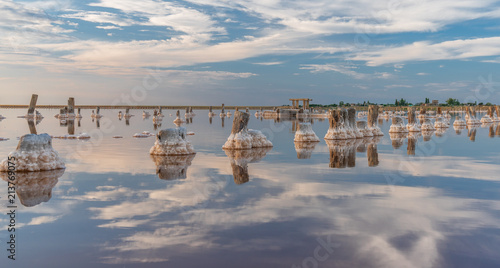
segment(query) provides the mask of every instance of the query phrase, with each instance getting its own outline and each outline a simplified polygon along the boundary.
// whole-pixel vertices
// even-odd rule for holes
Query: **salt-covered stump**
[[[256,148],[267,147],[272,147],[273,145],[266,137],[262,132],[257,130],[247,129],[247,127],[250,116],[249,114],[241,111],[236,111],[234,116],[232,129],[230,135],[225,143],[222,147],[224,149],[235,149],[235,150]]]
[[[160,130],[156,136],[156,140],[154,146],[150,150],[150,155],[187,155],[196,153],[194,149],[189,140],[187,140],[187,133],[186,129],[182,127],[174,128]]]
[[[260,148],[256,148],[244,150],[235,150],[223,149],[230,160],[233,173],[234,181],[237,185],[245,183],[249,181],[248,164],[257,162],[264,158],[268,152],[273,148],[270,147],[264,147]]]
[[[467,125],[465,120],[459,115],[457,115],[453,124],[454,127],[460,127],[462,129],[466,127],[466,125]]]
[[[310,159],[315,148],[318,143],[319,142],[294,142],[295,148],[297,154],[297,158],[300,159]]]
[[[389,133],[406,133],[409,131],[404,123],[403,117],[395,116],[393,117],[392,118],[392,123],[390,127]]]
[[[318,137],[313,130],[311,124],[309,123],[301,123],[298,125],[298,129],[295,134],[294,142],[318,142],[320,141]]]
[[[447,122],[446,122],[444,118],[440,117],[437,117],[435,123],[434,122],[434,127],[437,129],[441,129],[448,128],[449,126]]]
[[[425,118],[427,119],[424,119],[424,123],[422,124],[421,129],[423,132],[426,131],[434,131],[435,129],[433,125],[432,124],[431,120],[429,118]]]
[[[406,126],[409,132],[420,132],[421,130],[421,126],[418,122],[416,118],[415,111],[413,107],[410,107],[408,111],[408,123]]]
[[[378,105],[370,105],[368,109],[368,127],[369,127],[373,134],[373,136],[382,136],[384,135],[381,130],[378,126],[377,122],[378,120],[379,111],[377,110],[379,109]]]
[[[44,133],[45,134],[27,134],[21,137],[17,147],[15,151],[9,153],[8,158],[4,160],[0,163],[0,171],[7,172],[9,167],[8,162],[14,162],[16,172],[26,172],[43,171],[61,169],[65,169],[65,164],[59,156],[57,152],[52,148],[52,139],[48,134]]]
[[[156,155],[151,155],[152,160],[155,162],[156,168],[156,173],[160,179],[165,180],[186,179],[187,175],[187,170],[195,156],[195,154],[189,154],[185,155],[170,155],[166,156]]]
[[[368,125],[366,121],[365,120],[361,120],[356,122],[357,127],[360,132],[365,138],[368,137],[372,137],[373,135],[372,131],[368,128]]]
[[[21,203],[26,207],[32,207],[44,202],[48,202],[51,198],[52,194],[52,190],[58,182],[58,180],[64,173],[65,169],[58,169],[56,170],[29,172],[23,172],[17,173],[15,182],[16,186],[16,193]],[[0,175],[4,181],[9,181],[8,177],[8,173],[2,172]]]
[[[329,115],[329,128],[324,138],[324,139],[329,140],[343,140],[347,139],[347,133],[344,127],[344,123],[343,112],[340,110],[330,110]]]

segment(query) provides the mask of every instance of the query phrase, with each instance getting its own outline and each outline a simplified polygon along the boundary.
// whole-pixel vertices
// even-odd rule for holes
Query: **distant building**
[[[437,105],[435,106],[439,105],[439,101],[437,100],[432,100],[432,104],[431,102],[432,105]]]

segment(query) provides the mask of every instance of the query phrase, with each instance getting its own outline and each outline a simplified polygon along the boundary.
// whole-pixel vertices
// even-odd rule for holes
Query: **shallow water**
[[[328,130],[328,121],[313,119],[313,129],[322,140],[312,148],[297,151],[293,141],[296,122],[256,119],[252,110],[249,128],[261,130],[275,144],[271,150],[255,150],[243,156],[224,152],[221,148],[231,131],[232,118],[213,117],[211,123],[206,112],[197,110],[193,122],[183,126],[196,134],[189,137],[197,153],[193,158],[151,158],[149,152],[155,138],[132,138],[134,133],[174,127],[175,111],[166,111],[162,124],[155,129],[151,118],[143,120],[141,111],[135,110],[129,122],[117,119],[118,110],[102,110],[103,117],[98,124],[90,118],[90,110],[83,110],[80,123],[75,123],[75,133],[86,132],[93,137],[87,141],[53,139],[53,145],[67,165],[64,171],[41,175],[38,183],[28,184],[18,191],[16,227],[16,261],[7,260],[7,182],[0,180],[1,214],[0,219],[1,267],[72,267],[408,267],[500,267],[500,238],[499,131],[495,134],[498,125],[478,127],[472,142],[466,128],[458,135],[452,126],[443,133],[416,137],[415,155],[408,155],[408,139],[404,138],[392,140],[388,132],[391,123],[382,119],[380,126],[385,135],[379,139],[358,140],[354,143],[326,143],[322,138]],[[25,114],[25,110],[3,109],[0,114],[8,118],[0,121],[0,137],[11,139],[0,143],[0,154],[2,159],[18,145],[17,137],[30,132],[27,121],[16,116]],[[59,110],[42,110],[45,117],[36,127],[38,132],[55,136],[67,134],[69,129],[52,116]],[[233,170],[242,171],[235,175]]]

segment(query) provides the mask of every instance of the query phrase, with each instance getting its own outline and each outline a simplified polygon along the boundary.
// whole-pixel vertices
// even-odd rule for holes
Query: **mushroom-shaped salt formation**
[[[494,118],[494,110],[492,106],[491,105],[488,109],[488,113],[483,116],[480,121],[480,122],[484,124],[493,123],[493,119],[491,118]]]
[[[457,115],[455,118],[455,120],[453,124],[454,127],[465,128],[467,124],[466,125],[465,119],[464,121],[460,115]]]
[[[368,125],[366,121],[364,120],[359,120],[361,121],[357,121],[356,124],[358,129],[363,135],[363,137],[372,137],[373,135],[372,131],[368,128]]]
[[[300,123],[298,129],[295,134],[294,142],[318,142],[320,141],[318,137],[313,130],[311,124],[309,123]]]
[[[424,122],[421,127],[422,131],[434,131],[435,129],[430,119],[426,118],[425,120],[424,118]]]
[[[43,171],[60,169],[64,169],[65,165],[57,153],[52,147],[52,139],[48,134],[44,133],[39,135],[35,134],[27,134],[21,137],[17,147],[15,151],[9,153],[8,158],[4,160],[0,163],[0,171],[9,171],[9,163],[14,163],[16,172],[24,172]]]
[[[20,202],[26,207],[32,207],[44,202],[48,202],[52,196],[52,190],[57,183],[59,178],[64,174],[64,169],[57,169],[57,170],[30,172],[20,172],[16,174],[15,185],[16,183],[16,192]],[[9,181],[8,173],[2,172],[0,175],[4,181]]]
[[[254,148],[246,150],[231,150],[223,149],[230,160],[233,173],[234,182],[239,185],[245,183],[249,181],[248,164],[257,162],[264,158],[268,152],[273,148],[270,147],[265,147],[261,148]]]
[[[176,113],[176,119],[172,122],[178,126],[183,123],[185,123],[185,121],[183,121],[180,117],[180,112],[178,109]]]
[[[262,132],[257,130],[247,129],[247,125],[249,120],[249,114],[244,112],[236,111],[231,132],[231,134],[225,143],[222,148],[225,149],[247,149],[263,147],[272,147],[273,145],[266,137]]]
[[[447,122],[444,121],[446,120],[442,117],[436,117],[435,124],[434,122],[434,127],[437,129],[441,129],[448,128],[449,126]]]
[[[403,118],[398,116],[394,116],[393,118],[392,116],[392,123],[390,127],[389,133],[407,133],[408,131],[407,127],[405,126]]]
[[[161,130],[156,136],[156,140],[154,146],[150,150],[150,154],[155,155],[182,155],[195,154],[194,149],[189,140],[187,140],[187,133],[186,129],[182,127],[173,128]]]
[[[319,142],[294,142],[295,148],[297,154],[297,158],[300,159],[307,159],[311,158],[312,153]]]
[[[329,149],[330,156],[330,160],[329,167],[332,168],[336,168],[355,167],[356,153],[356,140],[351,139],[349,140],[326,140],[327,145]]]
[[[421,130],[421,125],[417,122],[414,108],[412,107],[410,107],[408,111],[408,123],[406,126],[409,132],[420,132]]]
[[[371,105],[369,106],[368,115],[368,126],[372,132],[374,136],[382,136],[384,135],[380,129],[377,124],[378,114],[378,105]]]
[[[167,156],[151,155],[151,157],[155,163],[156,167],[156,173],[160,179],[165,180],[186,179],[187,175],[187,170],[195,156],[195,154],[188,154],[186,155],[171,155]]]
[[[210,118],[214,116],[215,116],[215,114],[212,110],[212,106],[209,107],[209,111],[208,115]]]
[[[468,106],[466,109],[467,109],[466,120],[467,125],[474,125],[481,124],[480,120],[477,119],[477,115],[475,107]]]
[[[232,115],[232,114],[229,110],[226,114],[227,117],[231,117]]]
[[[496,105],[498,106],[495,106],[496,115],[492,118],[494,122],[500,122],[500,106]]]
[[[329,127],[328,131],[325,136],[324,139],[329,140],[343,140],[347,139],[347,134],[343,124],[344,122],[343,113],[339,110],[330,110],[329,117]]]

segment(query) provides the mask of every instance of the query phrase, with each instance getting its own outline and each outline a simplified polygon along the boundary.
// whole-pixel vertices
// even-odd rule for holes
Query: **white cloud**
[[[310,64],[304,65],[299,69],[311,70],[311,73],[320,73],[324,72],[331,71],[337,72],[345,75],[350,76],[356,79],[372,79],[376,78],[381,79],[389,79],[395,77],[391,74],[386,72],[375,72],[374,74],[370,74],[362,73],[354,71],[357,67],[352,65],[332,64]]]
[[[421,41],[410,44],[397,47],[383,47],[375,48],[370,51],[357,53],[352,59],[366,61],[368,66],[377,66],[385,64],[390,64],[414,61],[444,60],[461,59],[467,59],[479,57],[493,56],[500,55],[500,37],[486,37],[488,38],[465,39],[449,41],[445,41],[440,43],[432,43],[428,41]]]

